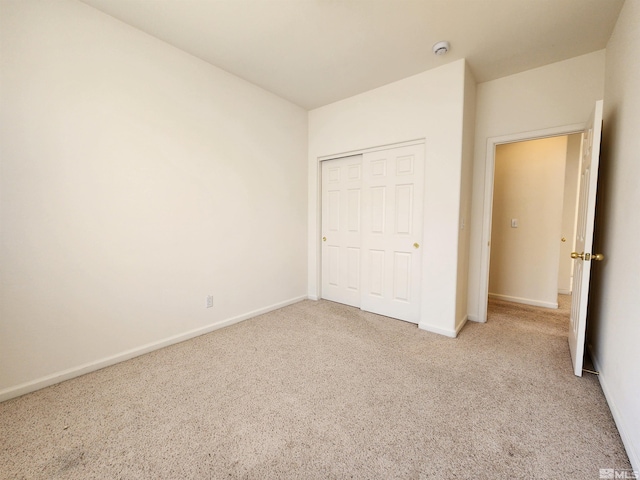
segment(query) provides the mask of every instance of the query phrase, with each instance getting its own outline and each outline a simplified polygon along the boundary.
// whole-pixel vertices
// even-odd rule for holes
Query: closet
[[[399,147],[383,148],[358,155],[322,161],[321,165],[322,245],[321,295],[325,299],[358,307],[364,310],[418,324],[420,313],[420,286],[422,266],[423,197],[424,173],[424,143]]]

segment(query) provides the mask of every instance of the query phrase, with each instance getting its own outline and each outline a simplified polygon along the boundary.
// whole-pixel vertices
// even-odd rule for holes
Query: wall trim
[[[480,322],[479,318],[477,315],[469,314],[467,316],[468,321],[470,321],[478,323],[486,323],[486,321],[484,322]]]
[[[507,301],[517,303],[535,306],[548,308],[553,309],[558,309],[558,303],[541,301],[540,300],[530,299],[498,294],[489,293],[488,297]]]
[[[425,138],[416,139],[388,144],[379,145],[372,147],[349,151],[345,152],[326,155],[318,157],[318,162],[322,162],[322,161],[347,157],[361,155],[368,153],[391,149],[408,146],[425,144],[426,140]]]
[[[15,386],[0,390],[0,402],[23,395],[112,365],[131,359],[162,348],[185,341],[240,322],[259,315],[270,312],[307,299],[306,294],[281,302],[202,327],[169,337],[159,341],[150,343],[95,361],[61,371]]]
[[[419,329],[453,338],[456,338],[457,334],[457,330],[453,330],[445,329],[438,327],[422,322],[417,325]]]
[[[558,289],[558,294],[565,295],[570,295],[572,294],[571,290],[563,289]]]
[[[464,315],[464,316],[458,323],[455,330],[456,337],[462,329],[466,324],[467,320],[469,319],[468,315]]]
[[[604,374],[600,362],[594,353],[591,345],[589,343],[587,347],[589,354],[595,368],[595,370],[599,372],[598,379],[608,405],[628,456],[631,464],[634,471],[640,472],[640,452],[634,451],[630,436],[627,432],[632,429],[626,427],[624,419],[616,405],[612,392],[607,383],[606,371]]]

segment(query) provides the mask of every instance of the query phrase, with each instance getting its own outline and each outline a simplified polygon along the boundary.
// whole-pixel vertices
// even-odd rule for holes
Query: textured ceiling
[[[86,3],[122,21],[297,104],[307,109],[318,107],[439,66],[463,58],[467,59],[479,83],[605,48],[624,0],[81,0]],[[451,41],[451,51],[439,58],[431,52],[432,45],[441,40]]]

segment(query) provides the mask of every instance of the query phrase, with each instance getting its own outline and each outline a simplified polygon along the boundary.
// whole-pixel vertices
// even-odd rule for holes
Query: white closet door
[[[322,298],[353,306],[360,307],[361,243],[361,216],[362,160],[362,155],[322,162],[322,173],[321,177],[322,187]]]
[[[424,165],[424,144],[366,153],[363,157],[362,202],[362,289],[360,306],[364,310],[415,323],[419,323],[420,311],[421,257],[422,247]]]

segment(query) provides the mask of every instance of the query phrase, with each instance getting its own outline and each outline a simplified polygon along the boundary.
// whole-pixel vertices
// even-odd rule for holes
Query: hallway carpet
[[[596,376],[574,377],[568,349],[566,304],[557,311],[491,300],[488,324],[467,323],[456,340],[423,331],[413,325],[326,301],[305,301],[0,404],[0,479],[220,479],[429,478],[446,479],[599,479],[599,468],[631,468]]]

